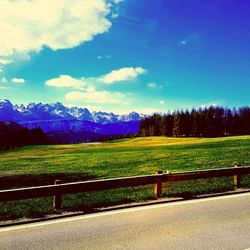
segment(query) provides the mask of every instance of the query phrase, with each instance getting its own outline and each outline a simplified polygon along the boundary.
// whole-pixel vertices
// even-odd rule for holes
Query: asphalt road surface
[[[38,250],[41,249],[96,249],[100,250],[109,249],[148,249],[152,250],[157,249],[210,249],[214,250],[219,249],[224,249],[241,250],[250,249],[250,193],[231,195],[202,199],[191,200],[119,210],[50,221],[9,227],[0,229],[0,249],[26,249]]]

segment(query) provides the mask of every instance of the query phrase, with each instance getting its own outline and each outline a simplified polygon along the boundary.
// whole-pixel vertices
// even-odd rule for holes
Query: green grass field
[[[28,147],[0,153],[0,189],[37,185],[53,184],[54,180],[59,178],[66,182],[71,181],[108,178],[149,174],[153,174],[158,170],[168,171],[172,172],[214,168],[232,167],[236,162],[245,165],[250,165],[250,136],[240,136],[236,137],[214,138],[178,138],[156,137],[140,138],[119,140],[100,144],[88,144],[45,146]],[[152,187],[137,187],[94,193],[88,193],[63,196],[63,210],[83,210],[87,211],[96,207],[135,201],[153,199]],[[52,197],[14,202],[0,203],[0,219],[16,218],[25,216],[32,217],[55,212],[52,207]],[[231,178],[216,178],[208,180],[201,180],[170,184],[165,185],[164,195],[175,196],[183,192],[203,193],[221,190],[229,190],[233,188]],[[250,180],[248,176],[243,179],[243,185],[249,186]]]

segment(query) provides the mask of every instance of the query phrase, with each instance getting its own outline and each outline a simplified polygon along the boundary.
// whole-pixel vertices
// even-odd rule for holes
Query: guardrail
[[[157,198],[161,197],[162,191],[162,184],[166,182],[174,182],[188,180],[211,178],[216,177],[233,176],[233,182],[236,187],[240,187],[240,179],[242,175],[250,174],[250,166],[245,166],[235,165],[235,168],[229,168],[215,169],[192,171],[169,173],[163,173],[162,171],[158,171],[155,175],[151,175],[127,177],[99,180],[69,183],[61,183],[59,180],[55,181],[55,185],[50,185],[16,189],[4,190],[0,190],[0,202],[36,198],[50,196],[54,196],[54,206],[57,210],[61,208],[61,196],[64,194],[68,194],[84,192],[95,191],[100,191],[124,187],[133,187],[137,186],[154,184],[154,192]]]

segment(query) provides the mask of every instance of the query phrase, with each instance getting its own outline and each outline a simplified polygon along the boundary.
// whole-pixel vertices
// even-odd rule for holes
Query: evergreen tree
[[[173,129],[173,135],[176,137],[180,136],[181,132],[180,127],[181,119],[179,111],[175,112],[177,113],[174,113]]]
[[[213,137],[235,135],[245,135],[250,134],[250,107],[242,107],[238,109],[226,109],[219,107],[210,106],[209,108],[199,108],[198,110],[192,109],[190,113],[187,109],[185,112],[183,110],[170,113],[169,111],[166,115],[155,114],[142,120],[140,124],[139,135],[142,136],[158,136],[162,135],[167,136],[173,136],[177,137],[182,136],[190,137],[188,136],[207,137]]]

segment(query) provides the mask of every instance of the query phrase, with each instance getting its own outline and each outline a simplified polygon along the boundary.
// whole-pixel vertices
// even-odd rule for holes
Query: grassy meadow
[[[174,172],[203,169],[231,167],[236,163],[250,166],[250,136],[238,136],[236,137],[212,138],[180,138],[154,137],[126,139],[96,144],[57,145],[43,146],[32,146],[0,153],[0,189],[29,186],[53,184],[55,179],[60,179],[66,182],[129,176],[153,174],[158,170]],[[135,201],[154,199],[151,186],[146,187],[126,188],[108,191],[67,195],[63,196],[63,211],[91,211],[99,207]],[[0,220],[24,217],[35,217],[58,212],[53,210],[51,197],[28,200],[0,203]],[[164,196],[178,196],[183,192],[191,192],[196,194],[233,189],[232,178],[214,178],[212,179],[165,184]],[[243,186],[250,186],[250,179],[248,175],[242,180]]]

